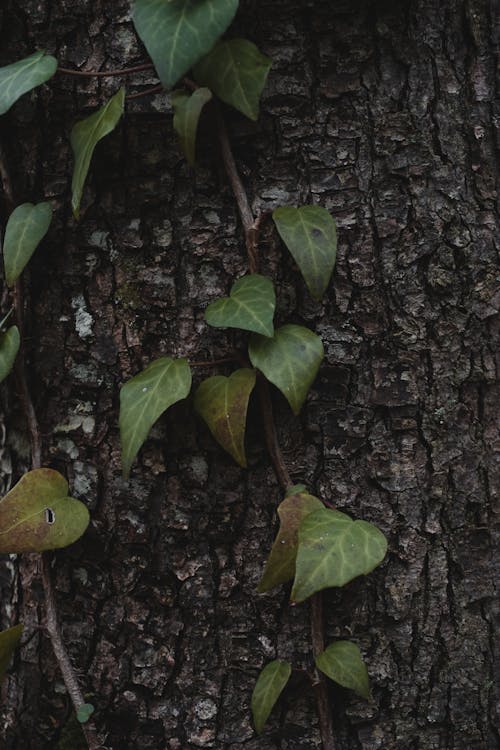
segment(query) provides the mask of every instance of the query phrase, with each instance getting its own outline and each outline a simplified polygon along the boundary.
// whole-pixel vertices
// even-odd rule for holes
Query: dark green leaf
[[[172,93],[171,98],[174,111],[173,125],[179,137],[181,147],[190,166],[194,167],[195,163],[195,154],[196,136],[199,119],[204,106],[212,97],[211,91],[207,88],[199,88],[189,95],[183,91],[176,91]]]
[[[273,213],[273,219],[280,235],[300,269],[313,298],[320,299],[323,295],[328,285],[335,264],[337,245],[336,225],[329,212],[322,207],[310,205],[298,208],[288,207],[277,208]]]
[[[13,285],[19,277],[27,264],[36,248],[47,232],[51,222],[52,216],[51,203],[43,202],[35,205],[28,203],[23,204],[14,209],[8,220],[5,234],[3,251],[6,281],[9,286]]]
[[[232,21],[238,7],[238,0],[136,0],[133,4],[133,21],[137,32],[152,59],[162,84],[169,89],[204,55],[210,50]]]
[[[122,451],[122,461],[124,477],[128,478],[133,461],[148,435],[152,426],[165,410],[188,395],[191,387],[191,373],[187,360],[183,359],[174,360],[165,356],[153,362],[143,371],[125,384],[120,390],[120,415],[119,420]]]
[[[291,673],[291,667],[289,663],[283,661],[275,660],[266,665],[259,675],[252,696],[251,704],[254,723],[256,730],[258,734],[262,733],[265,724],[273,708],[290,677]]]
[[[20,336],[18,328],[15,325],[10,327],[6,333],[0,335],[0,384],[7,376],[12,368],[20,346]]]
[[[274,587],[294,578],[295,572],[295,565],[298,543],[298,531],[301,523],[308,514],[324,507],[320,500],[306,492],[299,492],[286,497],[278,508],[278,515],[280,519],[280,528],[269,557],[261,580],[258,587],[258,592],[266,592]]]
[[[263,55],[253,43],[244,39],[235,39],[220,42],[195,66],[194,75],[196,80],[200,85],[207,86],[223,101],[232,106],[254,121],[258,119],[259,113],[259,101],[272,63],[270,59]]]
[[[195,410],[206,422],[213,436],[219,443],[235,460],[238,464],[244,467],[247,465],[244,446],[247,409],[250,396],[255,384],[256,374],[254,370],[241,369],[236,371],[230,377],[218,376],[211,377],[201,383],[195,395],[194,404]]]
[[[273,322],[276,300],[272,281],[267,277],[257,274],[252,274],[241,278],[235,282],[230,293],[230,297],[217,300],[208,306],[205,312],[205,317],[208,324],[215,327],[226,327],[237,328],[261,334],[267,337],[272,337],[274,331]]]
[[[19,624],[0,633],[0,683],[3,679],[13,654],[20,640],[23,630],[23,624]]]
[[[38,51],[28,57],[4,67],[0,68],[0,115],[4,114],[22,95],[45,82],[55,74],[57,67],[57,61],[54,57],[47,55],[42,51]]]
[[[87,723],[90,718],[90,716],[94,713],[95,709],[93,705],[89,703],[85,703],[80,705],[77,712],[76,716],[79,723],[83,724]]]
[[[308,329],[300,326],[289,324],[275,331],[273,339],[252,335],[249,346],[249,354],[252,365],[261,371],[283,394],[287,399],[295,415],[299,413],[311,385],[315,378],[324,355],[323,345],[320,338]]]
[[[367,700],[371,697],[368,673],[360,651],[359,647],[350,641],[337,641],[331,645],[315,659],[317,668],[334,681],[344,687],[351,689],[359,695]]]
[[[122,87],[103,107],[84,120],[76,123],[72,130],[70,138],[75,160],[72,183],[72,207],[75,218],[79,217],[80,204],[84,185],[88,172],[92,156],[97,143],[114,129],[122,116],[124,109],[125,89]]]
[[[338,511],[323,508],[307,515],[300,525],[298,537],[299,543],[296,561],[296,574],[291,596],[292,601],[301,602],[316,592],[329,587],[341,587],[356,577],[370,572],[384,560],[387,548],[387,542],[382,532],[370,523],[359,520],[354,521],[347,515]]]
[[[85,531],[89,522],[89,512],[83,503],[68,496],[68,483],[61,474],[51,469],[42,468],[28,472],[21,479],[0,502],[0,553],[40,552],[65,547],[76,541]]]

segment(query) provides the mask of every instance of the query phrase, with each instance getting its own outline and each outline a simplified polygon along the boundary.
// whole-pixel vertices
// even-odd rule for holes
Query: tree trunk
[[[273,393],[281,442],[293,477],[346,512],[377,524],[389,538],[389,556],[376,572],[326,596],[327,639],[350,638],[359,644],[367,660],[373,691],[372,703],[331,686],[337,750],[492,750],[500,744],[494,698],[494,526],[499,467],[498,382],[499,267],[497,246],[498,102],[495,110],[495,0],[419,0],[396,3],[383,0],[259,0],[242,4],[231,35],[252,38],[274,61],[257,125],[225,112],[236,160],[256,212],[315,201],[329,209],[339,225],[339,253],[334,278],[323,303],[312,302],[295,267],[265,219],[260,249],[263,272],[275,277],[279,294],[278,322],[301,321],[322,336],[327,356],[300,418],[294,419],[279,393]],[[65,640],[107,747],[117,750],[311,750],[320,746],[313,691],[298,674],[259,738],[252,729],[249,706],[256,675],[266,662],[278,656],[306,669],[312,664],[307,604],[290,608],[285,589],[258,596],[255,590],[274,534],[280,492],[267,455],[256,408],[248,436],[249,470],[238,469],[194,417],[190,401],[174,407],[158,422],[127,482],[121,479],[118,427],[119,386],[162,354],[202,359],[222,357],[243,338],[204,325],[203,309],[245,271],[246,260],[237,210],[223,171],[209,115],[201,121],[197,172],[190,172],[175,142],[167,94],[129,100],[122,125],[97,147],[85,193],[83,219],[76,224],[70,211],[70,128],[116,92],[120,80],[57,76],[34,95],[25,96],[0,123],[17,202],[52,200],[55,210],[51,231],[29,265],[29,374],[44,439],[44,463],[66,474],[74,495],[89,504],[93,522],[81,542],[55,555],[53,572]],[[35,556],[3,560],[0,568],[1,626],[25,622],[25,642],[2,689],[0,738],[5,750],[79,750],[71,711],[43,624],[43,599]],[[133,30],[126,1],[8,0],[0,13],[2,66],[41,48],[55,54],[65,68],[119,69],[147,60]],[[4,391],[6,439],[1,458],[4,490],[29,467],[26,432],[13,379]],[[126,80],[129,94],[157,82],[146,72]]]

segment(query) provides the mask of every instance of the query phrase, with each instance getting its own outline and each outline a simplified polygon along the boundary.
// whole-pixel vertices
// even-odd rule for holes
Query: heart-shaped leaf
[[[20,336],[18,328],[14,325],[9,328],[8,331],[0,336],[0,384],[7,376],[12,368],[20,346]]]
[[[294,414],[298,415],[305,400],[310,387],[315,378],[324,355],[324,349],[320,338],[309,329],[289,323],[276,331],[272,340],[261,336],[252,336],[249,345],[249,354],[252,365],[261,371],[269,381],[275,385],[283,394],[288,401]]]
[[[356,644],[348,641],[336,641],[315,658],[317,668],[334,681],[344,687],[351,689],[362,697],[368,700],[371,696],[368,673],[359,648]]]
[[[79,706],[76,716],[79,723],[84,724],[88,722],[91,716],[94,712],[95,708],[92,704],[88,703],[84,703]]]
[[[76,541],[85,531],[89,523],[89,512],[83,503],[68,496],[68,484],[62,475],[52,469],[40,468],[27,473],[21,479],[0,502],[0,553],[40,552],[65,547]]]
[[[299,543],[296,561],[296,572],[291,597],[292,601],[301,602],[313,594],[325,588],[342,586],[358,576],[369,573],[384,560],[387,548],[387,542],[381,531],[370,523],[359,520],[354,521],[347,515],[338,511],[323,508],[307,515],[300,525],[298,536]]]
[[[38,245],[47,232],[51,222],[52,216],[51,204],[47,202],[37,204],[25,203],[16,208],[9,217],[6,227],[3,250],[6,281],[9,286],[13,285],[19,277],[33,254]]]
[[[45,82],[55,74],[57,67],[57,61],[54,57],[47,55],[42,51],[37,51],[28,57],[4,67],[0,68],[0,115],[4,114],[22,95]]]
[[[300,269],[309,290],[314,299],[321,299],[328,285],[336,260],[337,243],[336,224],[328,211],[320,206],[309,205],[298,208],[290,207],[279,207],[273,213],[273,219],[280,235]]]
[[[169,89],[203,56],[211,49],[230,24],[238,7],[238,0],[136,0],[133,4],[133,21],[137,32],[152,59],[161,81],[165,88]]]
[[[211,100],[212,94],[208,88],[199,88],[189,95],[183,91],[176,91],[172,93],[171,98],[174,111],[173,125],[179,137],[181,147],[190,166],[194,167],[195,163],[195,154],[196,136],[198,124],[202,109],[207,102]]]
[[[291,674],[291,665],[287,662],[275,660],[265,666],[259,675],[253,691],[251,702],[252,711],[255,728],[258,734],[262,733],[265,724],[272,710],[289,679]]]
[[[198,62],[194,69],[194,75],[196,80],[200,85],[207,86],[223,101],[232,106],[254,121],[258,119],[259,113],[259,101],[272,63],[270,59],[262,54],[252,42],[244,39],[234,39],[220,42],[202,59]]]
[[[122,116],[124,109],[125,90],[123,86],[105,105],[86,119],[75,124],[71,132],[70,138],[75,160],[72,182],[72,207],[74,216],[78,219],[83,188],[88,172],[92,156],[97,143],[114,129]]]
[[[20,640],[23,630],[23,624],[19,624],[0,633],[0,683],[4,677],[13,654]]]
[[[257,274],[251,274],[238,279],[232,287],[229,297],[220,299],[210,304],[205,311],[205,317],[208,324],[215,327],[228,327],[241,329],[261,334],[267,337],[272,337],[274,332],[273,322],[276,300],[272,281],[267,277]]]
[[[236,370],[230,377],[218,376],[211,377],[201,383],[196,393],[194,401],[194,408],[207,424],[212,434],[217,441],[235,460],[242,468],[247,466],[244,444],[247,410],[250,395],[255,385],[256,375],[255,370],[245,369]]]
[[[277,511],[280,521],[280,528],[271,550],[263,575],[258,587],[258,592],[265,592],[295,577],[295,566],[298,544],[298,530],[303,520],[308,514],[324,507],[319,499],[305,492],[297,492],[286,497],[278,507]]]
[[[122,451],[122,462],[124,477],[128,478],[132,464],[153,425],[163,412],[172,405],[188,396],[191,386],[191,372],[187,360],[164,357],[154,361],[146,369],[126,383],[120,390],[120,414],[119,421]]]

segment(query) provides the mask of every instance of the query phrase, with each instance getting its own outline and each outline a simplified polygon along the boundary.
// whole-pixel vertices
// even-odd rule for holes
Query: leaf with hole
[[[308,514],[324,507],[319,499],[305,492],[296,492],[284,498],[277,510],[280,521],[280,526],[278,534],[275,540],[265,567],[264,573],[258,587],[258,592],[265,592],[294,578],[295,574],[295,566],[298,544],[298,531],[302,521]]]
[[[20,346],[20,336],[18,328],[14,325],[9,328],[6,332],[0,335],[0,383],[4,380],[12,369]]]
[[[9,217],[6,228],[3,251],[6,282],[11,287],[18,279],[40,242],[46,234],[50,225],[52,217],[52,208],[50,202],[43,202],[38,204],[25,203],[15,208]]]
[[[194,77],[200,85],[207,86],[223,101],[233,107],[252,120],[257,121],[259,114],[259,101],[272,63],[270,59],[262,54],[253,42],[243,39],[233,39],[226,41],[221,41],[202,59],[198,62],[194,69]]]
[[[289,679],[291,674],[291,665],[287,662],[275,660],[265,666],[259,675],[253,691],[251,702],[252,711],[255,728],[258,734],[262,733],[265,724],[272,710]]]
[[[220,299],[210,304],[205,311],[205,317],[208,324],[215,327],[228,327],[241,329],[257,333],[267,337],[272,337],[274,332],[273,322],[276,300],[273,284],[270,278],[257,274],[251,274],[238,279],[232,287],[229,297]]]
[[[72,207],[75,218],[79,219],[80,205],[85,182],[94,150],[98,142],[108,134],[114,130],[124,111],[125,90],[123,86],[104,106],[84,120],[76,123],[71,132],[70,140],[74,155],[75,162],[72,181]]]
[[[123,385],[120,392],[120,411],[119,422],[122,452],[123,477],[128,478],[133,461],[147,437],[152,426],[164,411],[177,402],[188,396],[192,380],[190,368],[186,359],[175,360],[168,357],[163,357],[149,364],[146,369]]]
[[[217,442],[230,454],[239,465],[243,467],[247,466],[244,443],[248,402],[256,380],[255,370],[241,369],[232,373],[229,377],[219,376],[210,377],[201,383],[195,394],[194,407],[197,413],[203,418]]]
[[[26,473],[20,480],[0,502],[0,553],[41,552],[68,546],[82,536],[89,523],[89,512],[83,503],[68,496],[68,483],[59,472],[47,468],[40,468]]]
[[[23,630],[23,624],[19,624],[0,633],[0,683],[4,677],[14,652],[19,643]]]
[[[320,299],[326,290],[335,264],[337,247],[336,224],[328,211],[320,206],[309,205],[297,208],[291,207],[279,207],[273,213],[273,220],[281,237],[300,269],[310,293],[314,299]]]
[[[91,716],[94,712],[95,708],[92,704],[88,703],[84,703],[79,706],[76,716],[79,723],[84,724],[88,722]]]
[[[344,687],[351,689],[360,696],[368,700],[371,696],[368,673],[359,648],[356,644],[348,641],[337,641],[316,657],[315,661],[318,669],[331,679]]]
[[[17,100],[24,94],[47,81],[55,74],[57,67],[57,61],[54,57],[47,55],[42,51],[37,51],[28,57],[4,67],[0,68],[0,115],[6,113]]]
[[[353,521],[349,516],[338,511],[327,509],[322,509],[309,514],[301,523],[298,534],[299,545],[297,554],[295,578],[291,596],[292,601],[301,602],[315,593],[325,588],[342,586],[358,576],[368,574],[383,561],[387,548],[387,541],[381,531],[371,523],[360,520]]]
[[[170,89],[203,55],[207,54],[231,23],[238,7],[238,0],[134,0],[132,17],[137,32],[145,46],[154,64],[160,79],[165,88]]]
[[[171,99],[174,111],[173,126],[178,135],[182,150],[190,166],[194,167],[195,163],[196,137],[199,119],[203,108],[206,103],[212,99],[212,92],[207,88],[199,88],[191,94],[181,91],[176,91],[172,92]]]
[[[269,381],[275,385],[283,394],[288,401],[294,414],[298,415],[305,400],[310,387],[316,376],[324,355],[324,349],[320,338],[310,330],[301,326],[290,324],[277,329],[272,339],[254,335],[250,338],[249,355],[252,365],[261,371]]]

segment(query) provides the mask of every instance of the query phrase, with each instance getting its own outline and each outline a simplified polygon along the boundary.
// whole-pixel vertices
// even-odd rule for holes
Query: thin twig
[[[142,91],[127,95],[125,98],[128,101],[142,97],[155,94],[164,91],[164,88],[162,84],[160,84],[146,89]]]
[[[227,357],[209,361],[196,361],[194,362],[190,361],[189,364],[190,367],[212,367],[217,366],[223,364],[227,364],[237,362],[238,358],[236,356],[232,357]]]
[[[249,269],[252,274],[258,272],[258,236],[260,220],[254,218],[247,195],[236,166],[224,120],[219,110],[217,110],[217,119],[218,135],[224,166],[238,206],[240,217],[244,230]],[[268,383],[262,376],[258,378],[258,389],[267,446],[276,475],[283,489],[286,489],[293,484],[279,445],[273,415]],[[323,674],[316,670],[314,683],[315,687],[319,724],[323,750],[335,750],[332,715],[326,680]],[[322,608],[322,592],[314,594],[311,600],[310,621],[314,655],[321,653],[324,649],[324,626]]]
[[[90,71],[70,69],[62,67],[58,67],[56,73],[66,75],[82,77],[102,77],[125,76],[152,69],[154,67],[153,63],[145,63],[133,67],[108,71]]]

